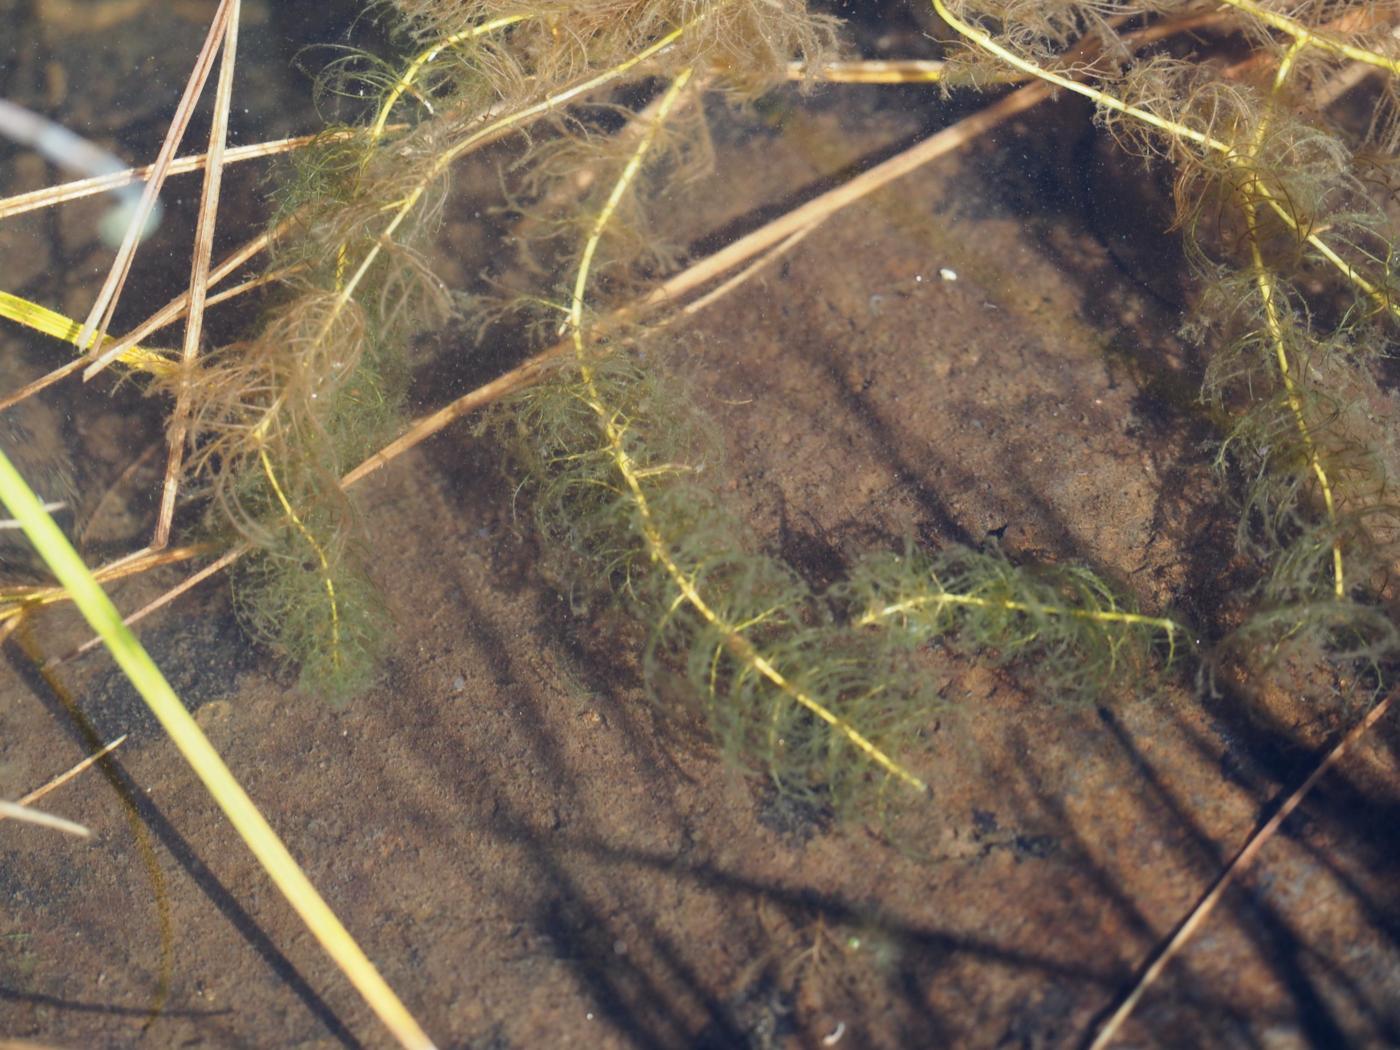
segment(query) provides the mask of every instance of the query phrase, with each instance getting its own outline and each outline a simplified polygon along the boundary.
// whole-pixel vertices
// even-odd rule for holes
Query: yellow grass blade
[[[0,316],[36,331],[76,345],[83,326],[78,322],[62,314],[13,294],[0,291]],[[160,351],[137,346],[128,349],[119,355],[119,360],[128,366],[157,375],[168,373],[173,366],[170,358]]]

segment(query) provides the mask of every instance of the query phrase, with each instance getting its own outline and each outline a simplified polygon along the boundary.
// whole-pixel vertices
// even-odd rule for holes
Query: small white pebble
[[[958,278],[957,272],[950,268],[945,267],[939,269],[939,276],[945,281],[949,282],[956,281]]]

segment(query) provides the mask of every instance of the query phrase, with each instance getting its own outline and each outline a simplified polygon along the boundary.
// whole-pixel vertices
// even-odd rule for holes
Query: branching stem
[[[1295,421],[1309,466],[1317,481],[1331,532],[1334,592],[1339,601],[1345,597],[1345,577],[1341,538],[1337,529],[1337,515],[1333,487],[1318,451],[1293,372],[1285,339],[1284,326],[1278,303],[1275,276],[1265,263],[1260,243],[1255,198],[1259,180],[1251,175],[1242,198],[1242,207],[1247,229],[1255,282],[1264,310],[1266,327],[1287,402]],[[1276,97],[1293,68],[1296,57],[1305,45],[1300,37],[1289,48],[1281,60],[1272,90]],[[1256,157],[1268,126],[1268,112],[1264,111],[1252,139],[1248,161]]]
[[[904,600],[866,611],[855,621],[858,626],[874,626],[892,618],[932,608],[965,607],[1057,617],[1065,617],[1106,624],[1116,624],[1131,627],[1146,627],[1159,630],[1166,635],[1170,649],[1168,663],[1174,656],[1177,635],[1185,629],[1174,620],[1115,609],[1079,609],[1061,606],[1042,605],[1018,600],[992,598],[943,591]]]
[[[449,35],[415,57],[405,69],[383,101],[376,118],[370,128],[370,139],[376,142],[382,137],[392,110],[404,93],[413,89],[413,85],[422,69],[443,51],[469,40],[476,39],[528,19],[528,15],[519,14],[499,17]]]
[[[1287,16],[1265,8],[1254,0],[1221,0],[1226,4],[1246,13],[1259,21],[1285,33],[1293,38],[1295,46],[1312,46],[1338,54],[1354,61],[1373,66],[1400,77],[1400,60],[1335,40],[1314,31]]]
[[[259,457],[266,477],[281,507],[292,524],[303,537],[317,557],[330,609],[332,639],[331,646],[333,664],[338,670],[341,664],[341,640],[339,606],[328,556],[324,548],[304,523],[285,494],[264,447],[259,447]]]
[[[936,13],[958,33],[984,50],[1025,73],[1090,99],[1103,108],[1129,116],[1177,139],[1190,142],[1231,159],[1238,159],[1237,149],[1227,142],[1129,103],[1103,90],[1047,69],[1018,55],[999,44],[987,33],[960,19],[949,10],[945,0],[930,0]],[[1272,209],[1289,229],[1299,236],[1375,303],[1378,309],[1388,311],[1400,319],[1400,303],[1393,302],[1385,290],[1356,269],[1315,233],[1305,231],[1299,220],[1267,186],[1257,183],[1254,194]]]
[[[599,418],[610,455],[638,512],[642,535],[652,560],[661,567],[678,591],[676,605],[684,603],[723,638],[726,648],[741,665],[767,681],[788,698],[841,734],[872,763],[922,793],[928,786],[883,751],[853,725],[797,685],[758,650],[737,625],[729,622],[701,593],[695,577],[678,563],[657,523],[641,481],[645,472],[628,452],[624,440],[627,428],[618,411],[603,403],[585,343],[584,302],[591,267],[605,229],[640,170],[660,128],[679,99],[694,71],[686,68],[672,82],[656,110],[654,121],[637,145],[594,222],[582,255],[572,294],[568,323],[589,405]]]

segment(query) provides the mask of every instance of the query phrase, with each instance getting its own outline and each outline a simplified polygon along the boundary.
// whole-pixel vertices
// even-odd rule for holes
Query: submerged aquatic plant
[[[838,23],[798,0],[403,0],[375,8],[396,23],[408,53],[388,60],[352,54],[330,64],[321,89],[348,117],[298,154],[270,240],[267,309],[247,337],[203,355],[125,354],[173,404],[184,491],[204,499],[214,531],[242,561],[234,585],[243,619],[327,690],[352,691],[372,673],[379,618],[357,546],[348,484],[428,432],[512,391],[483,424],[508,450],[556,584],[582,602],[619,602],[643,625],[643,672],[657,699],[700,713],[725,751],[793,796],[853,808],[922,796],[941,697],[927,669],[944,645],[1003,667],[1051,700],[1106,699],[1193,666],[1197,635],[1166,609],[1139,611],[1128,594],[1083,565],[1040,565],[998,548],[876,551],[824,592],[763,548],[712,484],[718,444],[665,360],[678,338],[657,316],[682,255],[648,221],[659,195],[702,171],[709,155],[704,94],[746,104],[791,77],[841,76]],[[865,70],[859,75],[997,85],[1022,79],[1085,96],[1122,145],[1174,170],[1176,217],[1201,285],[1187,329],[1208,358],[1203,397],[1217,430],[1219,477],[1238,505],[1237,551],[1254,583],[1203,634],[1205,670],[1246,685],[1297,653],[1368,689],[1389,674],[1397,645],[1391,574],[1397,556],[1386,428],[1363,409],[1378,396],[1374,365],[1393,339],[1398,64],[1389,24],[1373,4],[1300,4],[1284,12],[1251,0],[1227,0],[1225,15],[1188,3],[932,2],[947,31],[948,67]],[[504,175],[509,203],[535,238],[538,285],[502,304],[462,303],[432,272],[432,243],[457,161],[502,139],[517,144]],[[399,432],[413,337],[461,310],[472,323],[513,308],[537,341],[559,340],[506,379]],[[1330,116],[1320,100],[1353,64],[1374,72],[1376,104],[1362,127]],[[1251,59],[1236,68],[1157,45],[1187,27],[1223,46],[1245,42]],[[8,316],[69,339],[79,327],[7,300]],[[17,590],[11,609],[58,595]]]
[[[1239,549],[1260,567],[1255,605],[1237,634],[1254,656],[1265,633],[1277,644],[1309,640],[1342,661],[1359,656],[1375,661],[1395,652],[1396,631],[1380,600],[1385,576],[1396,555],[1383,431],[1357,408],[1376,394],[1374,367],[1400,314],[1391,277],[1396,232],[1391,204],[1399,67],[1380,12],[1360,6],[1310,7],[1284,15],[1248,0],[1230,3],[1236,17],[1223,28],[1248,34],[1277,60],[1224,71],[1200,62],[1160,54],[1132,62],[1131,22],[1104,20],[1109,11],[1092,5],[1052,4],[1036,16],[1018,6],[935,1],[935,7],[965,42],[964,62],[1000,61],[1091,98],[1103,123],[1132,150],[1168,161],[1175,168],[1177,219],[1202,286],[1185,331],[1208,351],[1204,397],[1226,423],[1217,463],[1239,493]],[[1369,124],[1361,133],[1345,129],[1311,101],[1334,90],[1344,68],[1357,65],[1377,73],[1381,84]],[[1064,72],[1056,66],[1075,27],[1092,32],[1115,62]],[[1110,12],[1122,20],[1149,13],[1182,17],[1191,5],[1114,6]]]
[[[592,583],[625,601],[650,629],[646,665],[652,681],[684,679],[727,749],[802,794],[896,781],[922,786],[913,767],[936,697],[900,662],[923,641],[946,637],[999,661],[1038,660],[1047,695],[1097,696],[1195,649],[1177,619],[1136,612],[1128,598],[1083,566],[1034,567],[991,550],[875,555],[828,593],[816,593],[744,532],[705,480],[716,449],[664,363],[669,333],[653,328],[636,296],[678,265],[647,219],[657,193],[704,169],[709,151],[703,93],[747,103],[794,74],[816,77],[838,56],[838,23],[797,0],[626,0],[531,3],[403,1],[389,6],[414,54],[399,62],[350,53],[329,64],[322,96],[350,116],[298,155],[270,244],[271,305],[258,333],[154,377],[187,411],[187,477],[250,552],[234,579],[245,621],[325,688],[350,692],[372,672],[377,625],[344,485],[371,467],[400,419],[412,336],[463,308],[432,272],[428,253],[456,160],[506,137],[520,142],[505,179],[547,282],[516,301],[537,332],[566,336],[551,365],[531,365],[531,386],[493,417],[525,478],[560,585],[579,595]],[[1336,661],[1362,659],[1379,668],[1395,646],[1395,628],[1380,599],[1395,529],[1375,426],[1352,408],[1374,388],[1365,355],[1382,341],[1395,312],[1388,282],[1392,236],[1380,173],[1395,134],[1393,66],[1369,25],[1324,35],[1302,14],[1284,17],[1240,0],[1222,28],[1286,43],[1266,82],[1152,49],[1153,41],[1200,22],[1192,6],[943,4],[932,4],[951,31],[950,69],[918,72],[955,83],[1031,78],[1087,96],[1124,145],[1175,167],[1178,219],[1204,287],[1188,330],[1210,350],[1205,395],[1222,421],[1221,475],[1240,492],[1239,550],[1256,566],[1257,588],[1205,666],[1266,665],[1280,646],[1309,642]],[[1368,62],[1387,78],[1375,120],[1350,137],[1295,104],[1343,62]],[[1297,285],[1320,270],[1333,278],[1325,295]]]
[[[637,133],[598,146],[584,171],[617,173],[596,179],[597,195],[581,207],[593,217],[561,305],[575,358],[559,380],[531,389],[505,410],[517,420],[518,447],[549,545],[574,553],[573,578],[600,580],[609,594],[623,594],[651,631],[646,660],[654,679],[661,667],[680,671],[727,752],[767,770],[778,788],[844,803],[897,781],[922,791],[924,783],[902,756],[913,751],[938,710],[933,692],[907,662],[911,636],[931,634],[937,618],[914,613],[922,598],[959,600],[979,626],[1030,616],[1041,626],[1022,639],[1001,635],[1008,657],[1040,637],[1044,656],[1077,648],[1104,653],[1081,681],[1104,687],[1131,663],[1126,652],[1143,632],[1164,631],[1170,643],[1179,628],[1170,620],[1121,612],[1109,589],[1084,569],[1066,576],[1081,586],[1056,589],[1049,603],[1042,582],[995,557],[963,559],[957,593],[950,592],[932,569],[905,574],[899,614],[854,617],[848,595],[815,595],[792,570],[755,549],[699,479],[702,463],[679,437],[696,432],[678,398],[667,402],[657,340],[641,332],[630,339],[635,360],[597,346],[586,303],[591,275],[604,264],[614,270],[634,238],[613,238],[614,225],[653,156],[661,127],[692,87],[695,57],[687,54]],[[860,574],[863,586],[875,594],[885,580],[873,569]],[[630,148],[622,157],[611,158],[614,141]],[[786,67],[775,66],[767,80],[778,81]]]

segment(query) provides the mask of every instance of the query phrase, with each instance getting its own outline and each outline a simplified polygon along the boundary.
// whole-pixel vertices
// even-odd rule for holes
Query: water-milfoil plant
[[[1028,80],[1086,97],[1122,145],[1174,170],[1177,223],[1200,282],[1187,333],[1205,349],[1204,417],[1216,427],[1218,480],[1238,504],[1237,555],[1253,585],[1189,629],[1165,607],[1139,609],[1131,594],[1081,564],[1034,564],[1022,552],[913,544],[897,536],[819,592],[748,529],[714,479],[720,445],[668,361],[684,337],[660,323],[648,292],[683,256],[648,221],[658,195],[702,169],[707,157],[705,92],[746,103],[793,75],[815,77],[837,51],[838,25],[798,0],[402,0],[379,8],[400,23],[401,57],[341,57],[325,73],[322,96],[346,118],[296,158],[277,219],[265,282],[276,287],[249,337],[200,357],[140,359],[177,407],[173,444],[188,443],[183,491],[206,496],[213,529],[246,555],[234,581],[244,619],[324,688],[349,692],[371,673],[379,621],[355,538],[355,512],[345,487],[396,449],[412,337],[465,307],[432,272],[432,242],[457,163],[478,149],[509,139],[505,197],[536,244],[538,285],[512,301],[548,348],[473,406],[533,383],[494,413],[483,432],[501,440],[536,524],[544,577],[581,603],[618,603],[637,619],[643,675],[657,701],[701,716],[726,754],[801,799],[867,813],[895,799],[922,800],[943,740],[932,733],[946,703],[929,671],[950,650],[999,667],[1039,698],[1110,702],[1194,662],[1202,638],[1208,680],[1249,687],[1272,665],[1299,670],[1298,683],[1363,694],[1389,674],[1398,639],[1391,605],[1397,517],[1388,495],[1392,443],[1367,407],[1381,402],[1373,367],[1395,331],[1393,163],[1400,64],[1373,6],[1302,4],[1283,12],[1250,0],[1226,0],[1226,13],[1179,4],[932,2],[950,29],[949,66],[908,69],[914,79],[992,85]],[[1249,60],[1234,67],[1151,47],[1183,27],[1247,41]],[[1335,80],[1352,67],[1372,71],[1376,104],[1360,123],[1326,115]],[[68,328],[27,307],[6,314],[68,339]]]
[[[277,285],[259,332],[162,374],[155,382],[188,408],[188,477],[251,554],[235,577],[244,618],[323,686],[349,691],[372,671],[376,625],[345,488],[399,425],[411,338],[462,307],[431,271],[430,245],[456,163],[479,148],[513,139],[504,181],[520,227],[546,244],[542,284],[517,300],[538,334],[563,340],[562,354],[529,375],[546,378],[494,419],[520,470],[561,588],[622,597],[647,627],[646,670],[652,683],[684,682],[727,749],[794,791],[846,797],[893,782],[916,788],[936,699],[908,664],[935,637],[1011,666],[1034,658],[1045,695],[1103,697],[1194,650],[1197,637],[1168,615],[1139,612],[1126,594],[1083,566],[1035,566],[993,550],[878,552],[828,593],[816,593],[737,524],[735,513],[707,484],[718,449],[664,363],[674,337],[657,329],[633,299],[680,258],[647,220],[658,192],[697,172],[707,160],[705,92],[746,103],[794,75],[816,76],[837,53],[838,23],[795,0],[561,0],[531,3],[403,1],[380,8],[398,23],[404,58],[338,57],[322,79],[323,97],[346,118],[297,157],[276,226],[267,278]],[[1205,396],[1219,425],[1221,478],[1238,493],[1240,552],[1254,565],[1255,591],[1216,626],[1209,668],[1229,656],[1265,665],[1280,648],[1306,640],[1331,659],[1385,663],[1396,634],[1381,597],[1394,546],[1383,442],[1358,404],[1375,392],[1368,364],[1397,314],[1388,284],[1393,240],[1381,174],[1394,137],[1394,63],[1370,22],[1313,25],[1323,11],[1281,15],[1244,0],[1203,24],[1278,48],[1259,77],[1142,49],[1205,17],[1190,5],[933,3],[956,38],[946,81],[992,84],[1031,78],[1087,97],[1124,145],[1175,168],[1178,221],[1203,283],[1189,330],[1210,352]],[[1350,133],[1297,105],[1345,62],[1370,66],[1385,82],[1375,120]]]
[[[891,781],[922,791],[925,784],[901,755],[914,752],[937,712],[936,698],[907,658],[918,640],[972,623],[985,629],[966,632],[977,641],[996,635],[1009,659],[1031,648],[1061,664],[1071,652],[1097,653],[1095,664],[1077,670],[1099,687],[1135,665],[1128,653],[1145,633],[1164,632],[1169,650],[1179,628],[1174,622],[1123,610],[1108,588],[1085,570],[1070,572],[1051,585],[995,556],[965,556],[952,591],[932,565],[913,562],[896,583],[875,567],[861,571],[851,593],[814,594],[789,567],[735,540],[744,533],[699,481],[705,463],[673,439],[694,432],[680,404],[657,405],[657,347],[641,339],[643,365],[600,354],[590,338],[589,276],[607,251],[612,223],[650,157],[660,126],[680,105],[695,72],[688,66],[679,70],[645,116],[645,127],[604,186],[561,310],[575,354],[568,376],[527,393],[513,409],[525,451],[522,456],[549,542],[583,558],[581,577],[603,581],[608,592],[624,594],[651,629],[646,663],[654,678],[662,669],[679,669],[727,751],[767,770],[779,788],[838,802],[880,794]],[[610,158],[601,150],[592,168],[607,171]],[[866,611],[854,608],[856,590],[872,604]],[[1007,633],[984,628],[1034,622]],[[968,616],[948,618],[942,614],[956,607]]]
[[[1285,648],[1302,644],[1342,663],[1357,657],[1373,665],[1394,654],[1397,636],[1381,593],[1396,553],[1383,430],[1356,407],[1376,397],[1373,368],[1400,313],[1392,283],[1395,232],[1390,190],[1395,148],[1397,60],[1381,19],[1362,5],[1309,6],[1283,14],[1249,0],[1231,0],[1236,17],[1221,28],[1246,33],[1258,46],[1253,60],[1233,70],[1166,55],[1125,62],[1132,49],[1123,30],[1136,16],[1188,17],[1191,5],[1045,5],[1052,13],[1034,14],[1024,6],[935,0],[934,6],[966,44],[962,62],[1005,64],[1091,98],[1101,119],[1126,147],[1174,166],[1178,224],[1202,285],[1185,332],[1208,352],[1204,397],[1223,427],[1217,462],[1239,501],[1239,548],[1258,568],[1253,600],[1212,664],[1228,653],[1261,670]],[[1381,81],[1372,117],[1358,134],[1313,104],[1319,96],[1333,97],[1345,67],[1368,69]],[[1120,61],[1065,71],[1058,61],[1079,31],[1092,31]]]

